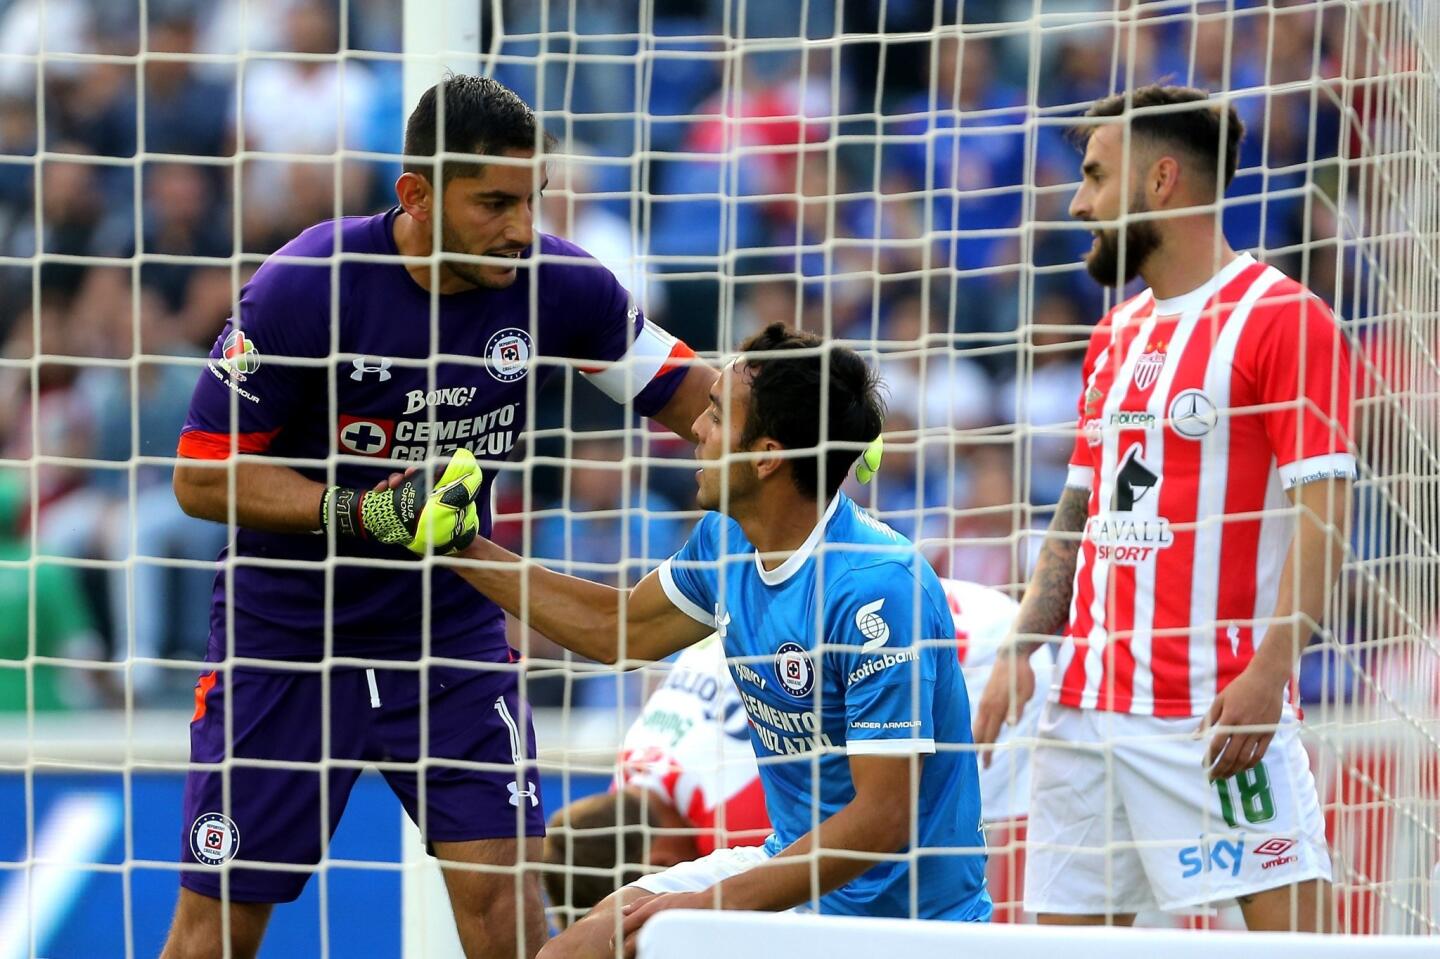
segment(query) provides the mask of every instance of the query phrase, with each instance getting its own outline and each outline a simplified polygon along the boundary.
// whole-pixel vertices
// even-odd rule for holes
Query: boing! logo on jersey
[[[192,853],[198,862],[210,865],[219,865],[233,858],[238,850],[239,838],[238,828],[230,818],[218,812],[204,813],[195,821],[190,832],[190,845]]]
[[[500,330],[491,337],[486,348],[486,354],[489,360],[488,368],[491,375],[502,382],[512,382],[523,378],[528,371],[528,365],[533,352],[532,340],[527,332],[518,328],[511,327]]]
[[[778,647],[775,659],[775,671],[780,685],[790,694],[795,697],[804,697],[812,691],[814,679],[814,669],[808,652],[796,642],[785,642]]]

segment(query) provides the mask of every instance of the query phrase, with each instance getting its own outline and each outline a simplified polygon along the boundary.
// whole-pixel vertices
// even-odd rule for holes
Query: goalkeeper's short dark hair
[[[551,819],[544,843],[544,858],[548,868],[544,871],[543,880],[551,905],[564,910],[567,922],[576,920],[608,896],[645,875],[645,836],[648,820],[642,799],[632,789],[587,797],[559,810]]]
[[[741,362],[750,373],[750,404],[740,443],[745,450],[762,437],[769,437],[791,451],[818,451],[824,443],[823,455],[803,455],[788,459],[794,483],[803,494],[831,499],[843,483],[850,468],[868,444],[880,435],[886,413],[877,375],[853,349],[828,342],[815,334],[794,330],[777,321],[741,344]]]
[[[408,119],[404,136],[405,170],[427,176],[434,181],[432,164],[414,158],[432,156],[440,152],[497,156],[511,150],[535,151],[553,148],[556,139],[541,131],[533,111],[518,94],[491,77],[448,73],[442,80],[424,92]],[[478,162],[451,160],[441,162],[441,184],[455,177],[476,175],[481,166]]]
[[[1132,138],[1146,140],[1182,151],[1199,162],[1196,168],[1213,178],[1223,170],[1222,188],[1230,186],[1238,167],[1239,149],[1246,127],[1232,104],[1214,100],[1205,90],[1179,86],[1151,84],[1107,97],[1096,102],[1084,116],[1091,118],[1128,117]],[[1095,124],[1084,124],[1075,131],[1080,140],[1087,139],[1095,128]]]

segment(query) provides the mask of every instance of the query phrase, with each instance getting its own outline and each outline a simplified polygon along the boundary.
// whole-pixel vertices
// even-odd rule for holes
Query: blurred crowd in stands
[[[501,20],[485,7],[482,50],[500,36],[492,73],[534,104],[571,159],[557,162],[540,227],[570,237],[613,268],[656,320],[701,350],[724,349],[773,319],[844,338],[872,352],[890,387],[889,452],[879,481],[851,493],[924,545],[942,574],[1015,588],[1065,476],[1084,340],[1108,300],[1078,266],[1090,235],[1064,226],[1080,156],[1065,136],[1067,120],[1116,87],[1162,79],[1232,92],[1249,131],[1224,216],[1233,245],[1262,253],[1358,320],[1335,278],[1355,279],[1335,237],[1349,127],[1340,121],[1344,11],[1322,16],[1311,3],[1217,4],[1231,16],[1158,16],[1120,33],[1107,16],[1058,21],[1042,34],[1025,24],[1032,0],[967,0],[965,41],[934,38],[935,2],[654,0],[642,22],[630,0],[505,1]],[[194,381],[239,288],[264,257],[313,221],[390,206],[403,124],[400,0],[147,0],[89,0],[45,0],[42,62],[0,58],[0,455],[29,485],[0,497],[5,559],[39,553],[73,560],[45,566],[44,589],[64,615],[36,615],[36,654],[200,659],[207,631],[212,560],[227,541],[225,528],[184,517],[170,494],[169,465]],[[530,452],[572,459],[573,467],[508,472],[499,495],[501,540],[584,574],[632,582],[681,543],[693,519],[690,449],[625,421],[579,382],[547,392],[539,426],[593,431],[533,441]],[[41,47],[40,0],[0,0],[0,54],[33,54]],[[36,706],[123,702],[124,677],[95,672],[36,696]],[[132,668],[134,702],[165,704],[183,700],[196,669]],[[0,567],[0,605],[33,596],[26,567]],[[24,674],[0,669],[0,708],[24,708]],[[26,632],[0,635],[0,659],[25,655]],[[1110,9],[1076,0],[1046,10]],[[725,29],[765,43],[722,43]],[[954,3],[940,3],[943,23],[955,24]]]

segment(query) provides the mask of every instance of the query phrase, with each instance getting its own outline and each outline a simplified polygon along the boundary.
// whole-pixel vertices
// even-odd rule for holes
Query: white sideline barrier
[[[1210,959],[1227,954],[1238,959],[1261,954],[1268,959],[1434,959],[1440,952],[1436,937],[1330,936],[1228,932],[1145,929],[1086,928],[962,923],[781,914],[676,910],[659,914],[639,934],[639,959],[732,959],[740,953],[796,959],[812,956],[827,959],[874,959],[878,956],[900,956],[904,959],[996,959],[1120,959],[1162,956],[1166,959]]]

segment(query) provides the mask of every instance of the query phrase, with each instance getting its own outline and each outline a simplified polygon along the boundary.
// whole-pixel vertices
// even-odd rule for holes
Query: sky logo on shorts
[[[197,818],[190,831],[190,845],[192,853],[198,862],[209,865],[220,865],[235,857],[239,843],[239,833],[234,821],[222,814],[213,812],[203,814]]]
[[[1228,871],[1232,877],[1238,877],[1244,853],[1244,839],[1226,840],[1221,839],[1209,845],[1203,841],[1198,845],[1182,848],[1178,854],[1178,862],[1183,868],[1181,878],[1188,879],[1200,874],[1215,871]]]

